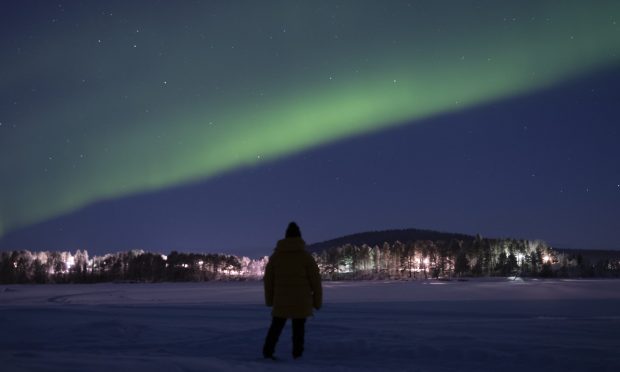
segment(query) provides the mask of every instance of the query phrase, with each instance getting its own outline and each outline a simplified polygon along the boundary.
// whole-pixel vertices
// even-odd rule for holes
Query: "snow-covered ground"
[[[63,285],[22,285],[0,286],[0,371],[51,370],[66,371],[437,371],[617,371],[620,364],[620,281],[608,280],[530,280],[477,280],[473,281],[355,282],[325,282],[325,307],[307,322],[306,352],[301,360],[291,359],[290,324],[285,328],[276,353],[282,360],[275,362],[261,359],[261,347],[270,319],[269,309],[263,306],[262,282]]]

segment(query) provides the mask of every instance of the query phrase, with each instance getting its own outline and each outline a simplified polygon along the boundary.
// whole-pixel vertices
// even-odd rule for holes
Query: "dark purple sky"
[[[542,0],[476,1],[297,1],[269,2],[201,1],[111,1],[99,2],[22,0],[0,2],[0,246],[1,250],[88,250],[92,255],[137,248],[153,251],[227,252],[257,256],[269,253],[291,219],[298,222],[307,241],[311,243],[362,231],[410,227],[501,237],[542,239],[559,248],[620,249],[620,150],[620,92],[620,2],[562,2]]]
[[[0,243],[2,248],[70,249],[85,248],[94,253],[140,248],[164,252],[174,249],[185,251],[229,252],[256,256],[269,253],[289,220],[297,220],[307,242],[316,242],[359,231],[412,227],[495,236],[543,239],[558,247],[618,249],[620,194],[619,116],[618,93],[620,70],[610,69],[563,84],[552,89],[414,123],[378,133],[356,137],[300,153],[282,160],[230,172],[206,181],[137,196],[101,202],[74,213],[10,233]]]

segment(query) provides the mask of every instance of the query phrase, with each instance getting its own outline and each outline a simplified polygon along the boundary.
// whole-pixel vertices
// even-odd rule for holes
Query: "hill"
[[[396,229],[377,231],[363,232],[349,235],[322,242],[312,244],[307,247],[308,251],[315,253],[331,248],[345,245],[346,244],[359,245],[366,244],[371,246],[376,245],[380,245],[385,242],[392,243],[398,241],[405,243],[410,241],[425,240],[437,241],[441,240],[446,241],[453,239],[468,241],[473,240],[474,236],[464,234],[440,232],[431,230],[417,229]]]

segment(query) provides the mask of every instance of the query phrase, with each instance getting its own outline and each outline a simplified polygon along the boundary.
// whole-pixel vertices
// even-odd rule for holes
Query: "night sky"
[[[620,212],[620,2],[614,1],[180,1],[1,1],[0,7],[0,249],[59,250],[87,249],[94,254],[138,248],[153,251],[227,252],[257,256],[269,253],[291,219],[299,222],[306,241],[315,242],[361,231],[413,227],[497,237],[540,238],[557,247],[619,249]]]

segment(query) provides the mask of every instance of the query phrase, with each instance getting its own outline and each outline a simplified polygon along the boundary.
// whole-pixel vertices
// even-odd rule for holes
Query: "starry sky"
[[[618,114],[620,71],[620,4],[616,1],[203,1],[25,1],[0,2],[0,249],[85,249],[97,253],[131,249],[227,252],[254,255],[268,254],[290,220],[298,220],[307,241],[314,242],[360,231],[412,227],[497,236],[539,238],[561,247],[619,249],[620,169]]]

